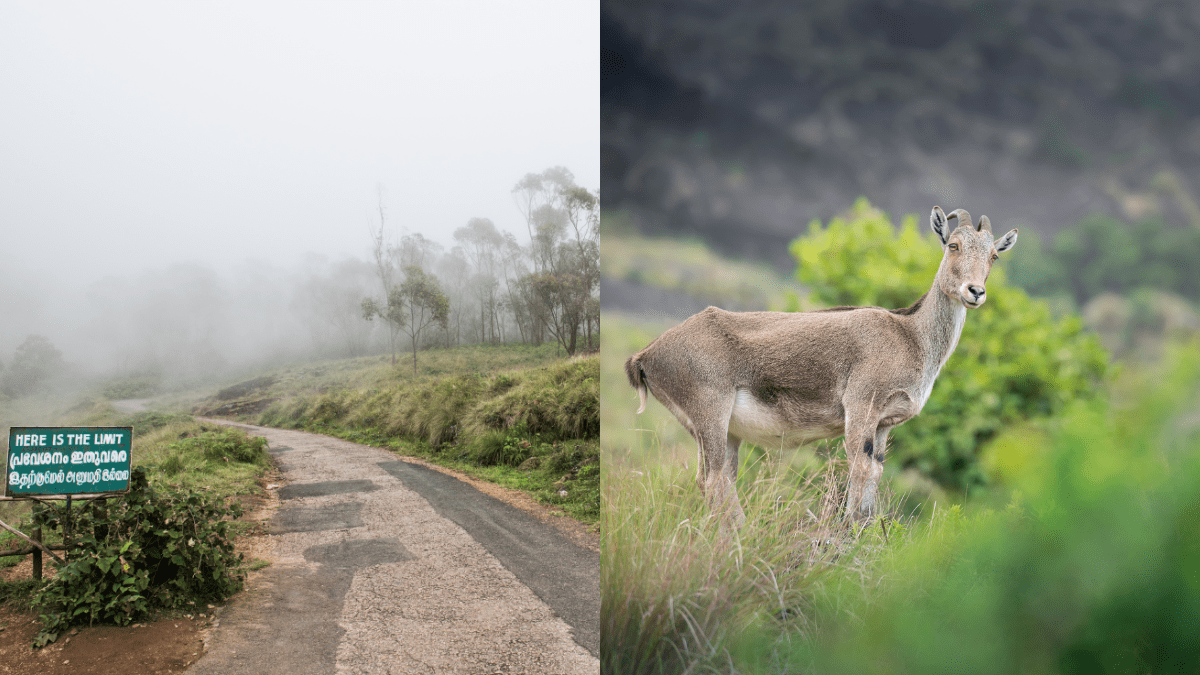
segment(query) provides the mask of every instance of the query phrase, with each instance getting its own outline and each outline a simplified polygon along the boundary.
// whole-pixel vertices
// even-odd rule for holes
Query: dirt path
[[[599,637],[599,554],[572,542],[551,526],[442,473],[402,461],[386,451],[316,434],[238,425],[267,439],[287,484],[279,490],[270,532],[254,553],[274,563],[253,576],[246,591],[223,610],[208,640],[207,653],[187,671],[192,674],[227,673],[597,673]]]

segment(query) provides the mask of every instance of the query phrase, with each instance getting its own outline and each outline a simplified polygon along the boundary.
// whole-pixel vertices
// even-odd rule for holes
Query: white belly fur
[[[804,429],[792,427],[785,418],[772,407],[757,399],[748,389],[737,389],[734,404],[729,424],[729,431],[733,436],[766,448],[794,448],[807,442],[841,435],[842,429],[831,430],[823,427]]]

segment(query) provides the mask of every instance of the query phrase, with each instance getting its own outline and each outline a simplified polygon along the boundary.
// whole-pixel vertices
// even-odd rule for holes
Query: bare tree
[[[389,349],[394,366],[396,362],[396,344],[399,327],[388,315],[387,308],[394,283],[396,269],[393,260],[394,251],[387,246],[384,233],[386,221],[386,213],[383,200],[382,186],[379,186],[378,206],[379,220],[378,230],[371,230],[373,263],[382,288],[382,300],[363,298],[361,302],[361,308],[364,318],[369,321],[376,315],[387,319]]]

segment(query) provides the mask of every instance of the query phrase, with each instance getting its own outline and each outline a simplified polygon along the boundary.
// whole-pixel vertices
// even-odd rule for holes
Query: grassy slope
[[[795,298],[800,287],[792,278],[781,275],[766,265],[731,260],[715,254],[700,242],[642,237],[631,233],[620,225],[623,216],[619,211],[604,214],[609,232],[605,236],[602,272],[607,277],[645,286],[687,294],[705,302],[735,311],[762,310],[782,310],[798,302],[804,305],[807,300]]]
[[[308,364],[279,369],[226,389],[224,399],[212,398],[199,407],[202,413],[231,415],[259,424],[321,432],[423,458],[505,486],[526,491],[541,502],[554,505],[586,523],[596,523],[599,516],[599,450],[598,356],[563,359],[554,346],[503,345],[426,351],[419,354],[419,371],[415,378],[403,356],[394,367],[387,356]]]

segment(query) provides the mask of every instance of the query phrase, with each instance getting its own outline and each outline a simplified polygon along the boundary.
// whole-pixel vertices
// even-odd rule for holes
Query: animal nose
[[[968,285],[968,290],[976,300],[985,295],[986,291],[983,286],[972,285]]]

